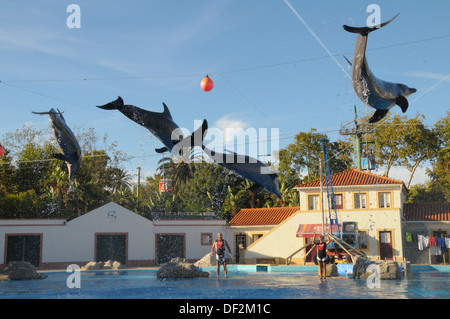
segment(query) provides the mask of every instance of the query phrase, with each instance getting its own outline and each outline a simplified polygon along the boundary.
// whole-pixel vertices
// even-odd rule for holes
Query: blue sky
[[[179,126],[192,132],[195,120],[207,119],[211,128],[278,128],[280,136],[279,146],[283,147],[292,142],[296,133],[314,128],[325,133],[333,140],[340,138],[338,132],[340,125],[354,119],[354,104],[360,117],[374,112],[358,99],[347,75],[352,73],[342,56],[352,57],[355,35],[343,31],[342,25],[364,26],[371,12],[365,12],[369,4],[380,6],[381,20],[386,21],[399,12],[399,17],[388,26],[371,34],[369,38],[367,58],[373,73],[383,80],[404,83],[419,90],[409,98],[410,106],[406,114],[411,117],[419,112],[425,115],[427,123],[431,125],[444,116],[448,110],[450,34],[450,2],[446,0],[426,1],[311,1],[289,0],[291,5],[308,25],[309,30],[293,12],[286,1],[238,1],[234,0],[160,1],[139,0],[127,1],[31,1],[5,1],[0,2],[0,105],[2,112],[0,123],[0,144],[4,133],[13,131],[28,123],[39,129],[49,126],[48,117],[33,115],[31,111],[47,111],[54,106],[63,111],[68,124],[74,131],[94,128],[100,138],[107,132],[109,142],[118,142],[118,149],[135,158],[123,164],[132,174],[140,165],[144,176],[152,175],[161,156],[153,151],[162,144],[144,128],[127,119],[117,111],[105,111],[94,107],[116,99],[120,95],[126,103],[154,111],[162,111],[162,102],[166,103]],[[72,2],[80,6],[81,28],[68,29],[66,21],[70,14],[65,10]],[[213,91],[205,92],[200,89],[200,81],[208,73],[215,84]],[[406,180],[403,172],[393,171],[389,176]],[[339,54],[335,60],[329,57],[323,45],[333,54]],[[424,178],[423,170],[414,181],[419,183]],[[398,107],[393,112],[401,113]]]

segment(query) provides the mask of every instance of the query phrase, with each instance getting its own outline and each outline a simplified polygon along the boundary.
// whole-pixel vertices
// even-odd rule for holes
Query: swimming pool
[[[438,272],[435,268],[422,269],[418,271],[413,270],[413,275],[406,280],[381,280],[381,288],[369,288],[365,280],[354,280],[344,276],[322,280],[317,277],[317,266],[303,267],[298,272],[291,266],[289,271],[272,267],[278,271],[243,271],[229,265],[228,279],[215,277],[215,271],[211,268],[205,270],[210,272],[210,278],[183,279],[167,279],[163,280],[156,278],[156,269],[107,271],[89,271],[80,273],[80,288],[68,288],[67,281],[70,273],[64,272],[47,272],[48,278],[40,280],[24,281],[10,281],[0,282],[0,299],[319,299],[324,298],[353,299],[410,299],[415,298],[450,299],[450,274],[448,267]]]

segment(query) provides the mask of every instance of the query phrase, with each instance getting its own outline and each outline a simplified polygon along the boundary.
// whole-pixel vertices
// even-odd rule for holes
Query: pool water
[[[355,280],[345,276],[323,280],[317,278],[317,271],[295,272],[246,272],[230,269],[228,273],[228,279],[222,277],[217,280],[215,271],[211,270],[209,278],[183,279],[157,279],[155,269],[149,270],[92,271],[80,273],[80,288],[68,288],[67,279],[71,273],[63,272],[47,272],[48,278],[40,280],[22,281],[10,281],[0,282],[0,299],[317,299],[321,298],[356,299],[410,299],[415,298],[450,299],[450,272],[434,271],[427,271],[415,272],[408,279],[396,280],[381,280],[381,288],[369,288],[365,280]]]

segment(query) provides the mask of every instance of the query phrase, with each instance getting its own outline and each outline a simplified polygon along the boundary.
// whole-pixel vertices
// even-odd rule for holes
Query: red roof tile
[[[352,169],[342,172],[331,175],[331,181],[333,186],[346,186],[369,185],[377,185],[394,184],[398,184],[402,185],[406,191],[406,187],[403,181],[385,177],[364,171],[352,168]],[[296,188],[316,187],[320,187],[320,179],[312,181],[296,186]],[[323,184],[326,188],[325,178],[323,178]]]
[[[408,221],[450,221],[450,202],[425,202],[423,203],[405,203],[403,207],[403,220]]]
[[[230,226],[245,226],[268,225],[278,225],[293,214],[299,210],[299,207],[275,207],[273,208],[255,208],[243,209],[238,212],[232,219],[229,223]]]

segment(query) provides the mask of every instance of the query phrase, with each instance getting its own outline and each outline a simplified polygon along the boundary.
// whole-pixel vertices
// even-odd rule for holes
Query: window
[[[201,236],[201,245],[212,245],[212,234],[210,233],[202,233]]]
[[[367,207],[366,202],[366,194],[358,193],[354,194],[355,209],[363,209]]]
[[[359,243],[360,249],[368,249],[368,233],[369,232],[360,230],[358,231],[359,237]]]
[[[257,240],[263,236],[263,234],[253,234],[252,237],[252,242],[256,242]]]
[[[343,198],[342,194],[335,194],[334,196],[336,207],[336,209],[343,209]]]
[[[379,207],[382,208],[390,208],[391,206],[391,194],[389,193],[379,193]]]
[[[319,210],[319,195],[309,195],[308,198],[308,210]]]

